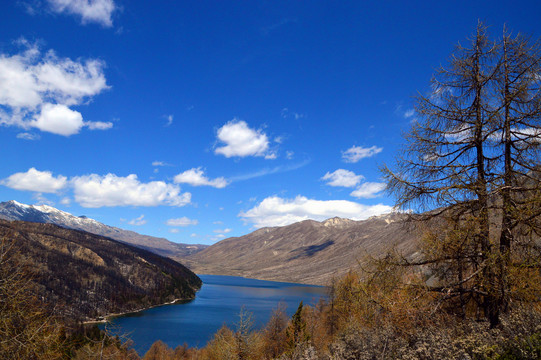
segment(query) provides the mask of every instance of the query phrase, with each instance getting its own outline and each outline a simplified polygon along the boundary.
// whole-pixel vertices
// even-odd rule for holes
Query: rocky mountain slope
[[[86,232],[68,229],[51,224],[0,220],[0,253],[0,265],[8,267],[8,260],[14,268],[23,266],[36,284],[38,297],[44,300],[46,304],[54,305],[54,311],[67,318],[85,320],[98,318],[108,314],[128,312],[181,299],[194,299],[196,290],[201,287],[201,280],[192,272],[182,265],[175,261],[139,248]],[[6,257],[5,249],[9,249]]]
[[[30,205],[22,204],[12,200],[0,203],[0,219],[11,220],[17,220],[41,223],[49,223],[72,229],[80,230],[107,237],[146,249],[164,256],[173,256],[184,257],[197,252],[207,247],[206,245],[188,244],[184,244],[174,243],[164,238],[160,238],[139,234],[135,232],[106,225],[88,217],[84,216],[75,216],[71,214],[46,205]]]
[[[244,236],[225,239],[197,253],[182,259],[195,272],[202,274],[231,275],[270,280],[327,285],[333,276],[338,277],[344,274],[351,268],[366,260],[368,256],[380,256],[394,247],[411,257],[416,251],[414,235],[407,231],[405,223],[401,222],[405,215],[394,213],[371,218],[362,221],[334,218],[321,222],[308,220],[282,227],[263,228]]]

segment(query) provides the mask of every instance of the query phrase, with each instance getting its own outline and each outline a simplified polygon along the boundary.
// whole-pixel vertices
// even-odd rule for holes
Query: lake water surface
[[[125,334],[134,342],[134,347],[142,356],[156,340],[161,340],[173,348],[186,343],[191,347],[203,347],[212,337],[215,332],[224,324],[234,328],[240,311],[242,307],[253,314],[254,328],[261,328],[268,320],[272,311],[282,301],[287,307],[286,311],[289,316],[293,315],[301,301],[309,305],[315,305],[321,297],[326,297],[326,289],[322,287],[248,279],[239,277],[208,275],[199,275],[203,282],[203,286],[196,296],[195,300],[182,304],[166,305],[150,309],[134,314],[113,319],[107,327],[112,333]]]

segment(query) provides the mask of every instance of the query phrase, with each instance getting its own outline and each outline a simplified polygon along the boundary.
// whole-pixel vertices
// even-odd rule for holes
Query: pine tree
[[[531,45],[523,36],[510,37],[505,30],[501,41],[490,41],[485,26],[480,23],[468,47],[458,46],[447,67],[442,67],[433,77],[431,94],[416,98],[416,121],[406,137],[407,145],[397,158],[395,169],[384,167],[383,171],[388,183],[388,191],[397,197],[397,207],[426,213],[411,217],[430,222],[431,231],[425,237],[424,260],[409,265],[428,265],[439,282],[432,290],[441,292],[446,299],[458,299],[463,313],[472,306],[481,308],[492,327],[499,325],[500,313],[506,309],[513,296],[520,293],[519,278],[532,275],[518,270],[527,263],[533,267],[539,266],[539,248],[534,245],[539,238],[540,192],[539,159],[541,100],[541,61],[538,44]]]

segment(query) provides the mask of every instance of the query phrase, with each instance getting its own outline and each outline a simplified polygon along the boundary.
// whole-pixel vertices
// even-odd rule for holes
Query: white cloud
[[[113,0],[47,0],[52,10],[58,13],[65,13],[80,16],[83,24],[94,22],[106,27],[112,27],[112,14],[117,8]]]
[[[406,118],[410,118],[414,116],[415,114],[415,110],[413,109],[409,109],[404,112],[404,117]]]
[[[371,157],[381,152],[384,149],[376,146],[373,146],[369,148],[364,148],[360,146],[353,146],[342,153],[342,158],[344,162],[355,163],[364,158]]]
[[[213,230],[214,233],[221,234],[226,234],[231,232],[233,230],[229,228],[225,228],[227,229],[217,229]]]
[[[128,223],[131,225],[137,226],[141,226],[147,223],[147,220],[144,219],[144,215],[142,215],[138,217],[129,221]]]
[[[343,169],[339,169],[331,173],[327,172],[321,179],[327,181],[327,185],[337,187],[354,187],[361,182],[365,178],[361,175],[356,175],[354,172]]]
[[[98,121],[94,122],[86,122],[83,124],[91,130],[107,130],[113,127],[113,123],[111,122],[105,122]]]
[[[69,109],[67,106],[63,105],[44,104],[41,109],[41,113],[36,120],[32,121],[30,125],[39,129],[42,131],[50,132],[56,134],[66,136],[77,134],[84,125],[82,116],[79,112]]]
[[[83,122],[82,115],[78,112],[68,107],[75,105],[79,105],[108,88],[103,70],[104,62],[94,59],[74,61],[68,58],[59,58],[52,49],[43,55],[36,45],[32,45],[23,39],[18,42],[24,47],[24,51],[14,55],[0,54],[0,125],[16,126],[26,129],[33,127],[46,131],[66,136],[78,133],[84,125],[92,129],[104,129],[112,127],[112,123],[90,122]]]
[[[189,184],[193,186],[211,186],[217,188],[223,188],[228,185],[228,181],[224,177],[220,177],[210,180],[208,177],[204,176],[204,172],[201,167],[197,168],[194,168],[187,170],[182,173],[178,174],[174,177],[174,183],[185,183]]]
[[[190,219],[186,217],[182,217],[180,218],[176,218],[167,220],[166,224],[169,226],[180,227],[184,227],[192,225],[196,225],[198,224],[198,220],[194,219]]]
[[[250,129],[245,121],[234,119],[221,127],[217,132],[217,137],[219,141],[225,143],[225,145],[215,149],[215,153],[223,155],[227,157],[240,157],[253,156],[264,157],[267,159],[272,159],[276,157],[274,153],[269,151],[269,141],[267,135],[260,130]]]
[[[172,228],[168,230],[170,231],[168,232],[173,233],[178,233],[181,231],[177,228]]]
[[[190,203],[191,199],[191,195],[189,192],[181,193],[180,188],[176,185],[166,183],[162,181],[154,181],[142,184],[134,173],[125,177],[120,177],[113,174],[109,174],[102,176],[94,174],[71,178],[71,184],[73,187],[75,200],[83,207],[87,207],[94,208],[106,206],[157,206],[161,205],[176,206],[183,206]]]
[[[40,138],[41,137],[37,134],[25,132],[24,132],[16,135],[16,136],[18,139],[31,140],[39,140]]]
[[[531,127],[525,127],[521,128],[510,128],[511,136],[513,141],[517,141],[519,144],[523,142],[530,144],[539,144],[541,141],[541,128]],[[502,141],[503,134],[500,130],[489,135],[489,138],[494,141]],[[458,137],[458,140],[463,140],[467,137],[463,136],[462,138]],[[470,135],[472,132],[470,129]]]
[[[517,128],[511,129],[512,137],[514,139],[528,143],[534,143],[539,144],[541,141],[541,129],[532,127],[527,127],[529,128],[525,128],[519,129]]]
[[[286,199],[275,196],[267,197],[257,205],[248,211],[239,213],[239,216],[246,222],[252,223],[255,228],[274,226],[282,226],[309,219],[321,221],[335,216],[357,220],[362,220],[374,215],[378,215],[392,211],[392,207],[380,204],[376,205],[365,205],[354,202],[343,200],[313,200],[300,195],[293,199]]]
[[[352,192],[350,195],[354,197],[361,198],[374,198],[378,196],[381,191],[385,190],[386,186],[386,183],[372,182],[368,182],[361,184],[361,186]]]
[[[174,117],[172,116],[174,115],[169,115],[165,116],[165,117],[167,121],[166,125],[165,125],[166,127],[170,126],[173,122]]]
[[[69,206],[71,203],[71,199],[69,197],[65,197],[61,199],[60,203],[64,205]]]
[[[54,203],[45,197],[43,195],[41,192],[37,192],[32,195],[32,198],[36,201],[36,205],[45,205],[54,206]]]
[[[54,177],[50,171],[39,171],[32,167],[26,172],[21,172],[13,174],[0,182],[1,184],[10,188],[18,190],[31,191],[45,193],[55,193],[67,186],[67,178],[61,175]]]
[[[157,167],[174,166],[170,164],[162,161],[153,161],[152,164],[152,166]]]

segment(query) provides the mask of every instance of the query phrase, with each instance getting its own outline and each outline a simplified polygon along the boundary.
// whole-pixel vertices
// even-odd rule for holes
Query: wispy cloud
[[[39,134],[32,133],[26,132],[22,132],[24,133],[20,133],[15,136],[19,139],[30,140],[39,140],[40,138]]]
[[[288,118],[294,118],[296,121],[305,117],[305,115],[301,113],[291,111],[286,107],[281,110],[281,117],[285,119]]]
[[[305,160],[296,164],[288,165],[284,165],[278,166],[271,168],[265,168],[254,172],[241,175],[234,176],[229,178],[229,181],[234,182],[248,180],[269,175],[279,173],[287,172],[299,169],[309,164],[312,160]]]
[[[409,109],[404,112],[404,116],[406,119],[411,118],[415,115],[415,110],[413,109]]]
[[[173,166],[173,165],[163,161],[153,161],[151,165],[155,167],[167,167],[165,166],[169,167]]]
[[[129,221],[128,224],[135,226],[141,226],[146,224],[147,222],[148,221],[144,219],[145,214],[144,216],[143,214],[138,217]]]
[[[167,121],[165,125],[166,127],[170,127],[168,126],[172,125],[174,117],[171,113],[170,115],[165,116],[166,121]]]
[[[283,18],[277,22],[267,26],[266,26],[260,29],[263,35],[268,35],[282,27],[292,23],[296,23],[298,19],[290,18]]]
[[[179,227],[184,227],[193,225],[197,225],[199,223],[198,220],[194,219],[190,219],[186,217],[180,217],[182,218],[178,218],[168,219],[166,223],[168,226]]]

